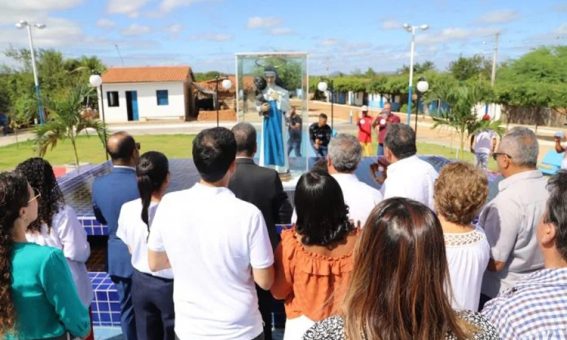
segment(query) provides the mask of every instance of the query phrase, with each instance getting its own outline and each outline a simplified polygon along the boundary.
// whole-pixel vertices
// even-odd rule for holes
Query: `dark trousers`
[[[171,340],[175,339],[174,326],[175,319],[173,297],[173,280],[161,278],[157,277],[134,270],[132,281],[132,301],[134,307],[138,339],[143,340]]]
[[[267,339],[265,338],[263,333],[262,333],[256,337],[250,340],[263,340]],[[175,339],[178,340],[182,340],[179,337],[175,336]]]
[[[115,276],[111,276],[111,279],[115,285],[119,296],[121,309],[121,323],[122,333],[125,339],[130,340],[137,340],[136,333],[136,326],[133,306],[131,292],[132,294],[132,282],[131,278],[124,278]]]
[[[268,340],[272,340],[272,307],[274,300],[270,292],[262,289],[256,285],[256,290],[258,298],[259,310],[261,314],[263,322],[263,331],[264,339]]]
[[[290,138],[288,141],[288,146],[287,153],[288,157],[293,149],[295,153],[295,157],[301,157],[301,139],[294,139]]]

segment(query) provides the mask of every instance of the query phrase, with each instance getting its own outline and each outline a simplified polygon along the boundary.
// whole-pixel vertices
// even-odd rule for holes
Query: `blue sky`
[[[48,26],[43,30],[34,30],[34,41],[36,48],[54,48],[60,50],[67,56],[97,55],[109,66],[122,66],[116,45],[120,50],[125,66],[154,65],[191,65],[195,72],[214,70],[234,73],[234,54],[239,52],[280,51],[300,51],[309,53],[309,70],[314,74],[341,71],[365,70],[370,67],[377,71],[393,71],[409,63],[409,44],[411,35],[400,27],[405,22],[415,25],[429,24],[431,29],[417,34],[416,62],[432,60],[441,71],[459,55],[470,56],[479,53],[491,58],[494,48],[494,33],[501,32],[499,61],[515,58],[538,46],[546,44],[567,45],[567,5],[565,1],[543,0],[463,0],[399,1],[355,0],[347,1],[287,0],[282,2],[246,0],[0,0],[0,51],[10,47],[28,47],[25,31],[16,29],[14,25],[20,19],[44,23]],[[2,54],[0,63],[10,63]]]

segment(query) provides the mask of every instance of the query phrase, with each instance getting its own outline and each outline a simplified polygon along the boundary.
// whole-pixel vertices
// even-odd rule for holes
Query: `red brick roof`
[[[102,76],[103,83],[122,83],[145,82],[159,82],[192,80],[192,72],[190,66],[173,66],[171,67],[139,67],[109,68]]]

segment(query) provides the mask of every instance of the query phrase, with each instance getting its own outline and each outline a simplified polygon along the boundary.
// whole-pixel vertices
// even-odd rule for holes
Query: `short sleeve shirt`
[[[538,246],[536,235],[536,227],[543,215],[549,194],[546,188],[547,181],[539,170],[533,170],[520,173],[510,176],[499,183],[499,194],[485,206],[480,215],[479,224],[485,231],[491,250],[491,258],[497,261],[505,263],[505,268],[500,272],[492,272],[487,270],[484,275],[482,293],[490,297],[494,297],[500,292],[511,287],[524,276],[537,270],[543,268],[543,258]]]
[[[262,332],[262,320],[258,308],[258,302],[251,268],[263,269],[272,266],[274,259],[267,229],[261,213],[255,206],[239,199],[227,188],[213,187],[198,183],[190,189],[171,193],[165,196],[160,203],[151,226],[148,247],[151,251],[166,252],[174,275],[174,302],[176,318],[175,333],[181,339],[192,339],[206,337],[222,339],[253,339]]]

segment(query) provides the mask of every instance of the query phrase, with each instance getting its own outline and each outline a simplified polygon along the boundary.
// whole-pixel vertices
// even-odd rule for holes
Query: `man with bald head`
[[[112,170],[108,174],[95,178],[92,187],[92,198],[94,214],[100,223],[108,226],[107,270],[118,291],[121,307],[121,325],[124,337],[129,340],[137,338],[133,307],[131,297],[131,277],[133,270],[131,263],[131,257],[127,247],[116,235],[119,214],[123,203],[139,198],[135,168],[139,159],[139,144],[135,142],[134,138],[125,132],[117,132],[110,136],[106,147],[112,161]]]

